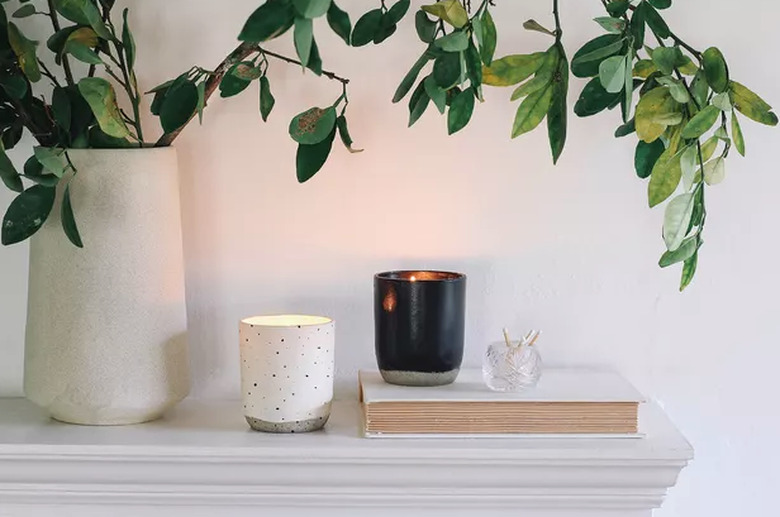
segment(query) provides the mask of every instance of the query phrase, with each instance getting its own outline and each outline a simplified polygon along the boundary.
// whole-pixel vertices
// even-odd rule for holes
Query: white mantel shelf
[[[484,516],[513,515],[557,517],[647,517],[659,505],[694,451],[656,405],[644,404],[640,412],[641,439],[510,438],[506,439],[367,439],[359,437],[357,403],[335,402],[333,416],[325,431],[310,434],[272,435],[249,431],[237,402],[184,402],[163,420],[138,426],[99,428],[66,425],[48,420],[38,409],[22,399],[0,399],[0,516],[31,517],[36,515],[79,516],[159,516],[173,515],[230,517],[248,515],[319,516]]]

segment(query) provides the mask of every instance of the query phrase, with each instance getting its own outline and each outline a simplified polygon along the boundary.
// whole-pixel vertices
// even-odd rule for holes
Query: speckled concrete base
[[[247,416],[245,418],[252,429],[259,431],[273,433],[302,433],[316,431],[324,427],[330,417],[328,416],[297,421],[285,422],[270,422]]]
[[[426,372],[398,371],[380,370],[381,375],[386,382],[392,384],[406,386],[439,386],[453,383],[459,374],[459,369],[455,369],[447,372]]]

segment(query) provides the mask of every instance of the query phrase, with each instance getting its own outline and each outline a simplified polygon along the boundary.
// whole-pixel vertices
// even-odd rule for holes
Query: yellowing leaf
[[[114,90],[110,83],[104,79],[93,77],[87,77],[80,80],[78,84],[78,88],[82,96],[86,100],[95,116],[102,131],[108,135],[118,138],[124,138],[130,135],[129,131],[119,111],[116,100],[116,95]]]
[[[744,138],[739,121],[738,121],[736,113],[732,113],[731,123],[732,131],[732,135],[735,146],[740,155],[745,156],[745,143]]]
[[[489,67],[483,67],[482,83],[493,86],[508,86],[516,84],[525,80],[537,71],[544,64],[546,53],[540,52],[521,55],[510,55],[493,61]]]
[[[641,59],[636,62],[633,69],[633,76],[636,77],[645,79],[658,70],[657,67],[653,61],[648,59]]]
[[[641,97],[636,109],[635,122],[638,137],[647,143],[651,143],[661,136],[669,125],[674,125],[682,121],[678,105],[666,87],[657,87]]]
[[[41,80],[41,74],[36,55],[36,47],[37,43],[26,38],[14,23],[8,23],[7,30],[8,41],[14,53],[17,57],[19,65],[26,77],[33,83]]]
[[[777,115],[771,111],[772,107],[768,104],[756,94],[736,81],[731,81],[730,84],[731,97],[735,108],[749,118],[757,122],[768,125],[773,126],[777,125],[778,121]]]
[[[461,28],[467,24],[469,19],[468,14],[459,0],[443,0],[431,5],[426,5],[421,7],[422,10],[430,14],[438,17],[456,28]]]
[[[715,105],[708,105],[695,115],[686,125],[682,133],[683,138],[690,139],[696,139],[706,132],[714,125],[721,113],[721,112]]]
[[[656,206],[664,201],[673,194],[680,182],[682,174],[680,159],[680,154],[672,154],[669,147],[660,157],[653,168],[648,186],[648,200],[651,208]]]

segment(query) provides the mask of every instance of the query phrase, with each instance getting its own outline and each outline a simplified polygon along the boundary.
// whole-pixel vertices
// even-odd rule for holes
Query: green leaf
[[[696,74],[691,82],[690,88],[694,99],[699,106],[704,106],[707,102],[710,90],[705,77],[703,70],[699,70]]]
[[[462,91],[455,96],[452,101],[448,113],[447,123],[448,129],[448,134],[451,135],[459,131],[467,125],[472,115],[474,108],[474,93],[470,87]]]
[[[672,147],[666,149],[658,160],[653,168],[648,186],[648,194],[649,206],[652,208],[663,202],[673,194],[680,182],[682,173],[680,162],[680,154],[671,154]]]
[[[626,55],[625,63],[623,95],[621,101],[621,113],[623,121],[626,122],[631,118],[632,114],[633,98],[635,85],[632,73],[634,56],[633,49],[629,49],[629,54]]]
[[[55,189],[38,185],[34,185],[17,196],[11,203],[3,219],[1,240],[3,245],[11,245],[23,241],[37,232],[47,219],[53,206],[55,197]]]
[[[420,118],[427,108],[430,99],[425,90],[424,81],[421,81],[412,94],[409,101],[408,107],[410,115],[408,125],[409,128]]]
[[[626,64],[627,56],[612,56],[601,62],[599,69],[599,78],[602,85],[608,93],[616,93],[620,92],[624,89],[625,85]]]
[[[373,41],[375,35],[380,28],[380,24],[382,20],[383,14],[381,9],[376,9],[369,11],[359,18],[352,32],[352,46],[358,47],[363,46]]]
[[[290,0],[268,0],[250,15],[239,36],[239,40],[247,42],[263,42],[278,37],[294,25],[295,11]]]
[[[635,124],[635,119],[631,119],[630,121],[622,125],[617,128],[614,134],[615,138],[620,138],[626,136],[635,132],[636,131]]]
[[[669,38],[671,34],[668,26],[661,16],[652,5],[645,3],[642,11],[647,24],[658,37],[664,39]]]
[[[332,0],[292,0],[293,5],[300,16],[310,19],[317,18],[324,15],[328,12]]]
[[[434,103],[440,113],[444,114],[447,103],[447,92],[437,85],[435,79],[432,75],[429,75],[424,79],[423,84],[425,91],[429,97]]]
[[[640,2],[637,6],[631,17],[629,28],[629,31],[634,40],[633,46],[636,51],[644,46],[646,17],[644,8],[645,8],[644,2]]]
[[[78,84],[78,88],[81,94],[87,102],[96,118],[100,127],[106,134],[119,138],[126,138],[130,133],[119,111],[116,100],[116,94],[112,85],[104,79],[95,77],[85,77],[80,80]]]
[[[680,262],[686,261],[694,256],[700,245],[700,242],[697,236],[694,236],[684,240],[680,247],[673,251],[667,251],[664,253],[659,261],[659,265],[661,268],[665,268]]]
[[[709,185],[715,185],[721,183],[725,178],[726,173],[725,166],[725,160],[722,155],[704,164],[703,177],[705,182]]]
[[[24,190],[22,181],[20,175],[7,155],[2,142],[0,142],[0,178],[7,188],[16,192],[21,192]]]
[[[85,25],[91,27],[97,35],[106,40],[115,40],[103,21],[102,16],[95,2],[91,0],[54,0],[55,10],[68,19],[80,25]]]
[[[125,138],[122,139],[109,136],[102,132],[98,126],[94,126],[89,129],[88,138],[88,146],[92,148],[103,149],[118,149],[136,147],[137,149],[137,143],[132,142]]]
[[[19,66],[24,74],[31,82],[35,83],[41,79],[41,73],[37,59],[36,50],[37,43],[25,37],[14,23],[9,23],[7,27],[8,37],[8,41],[14,53],[17,57]]]
[[[327,21],[333,32],[343,39],[346,44],[350,45],[351,22],[348,13],[342,10],[336,5],[335,1],[332,1],[327,13]]]
[[[624,15],[628,10],[630,6],[629,0],[612,0],[606,5],[606,9],[609,14],[614,17],[619,17]]]
[[[197,90],[198,96],[197,109],[199,122],[202,126],[203,118],[203,111],[205,107],[206,102],[205,95],[206,81],[202,81],[197,84]]]
[[[682,133],[682,137],[686,139],[695,139],[699,137],[709,130],[715,123],[720,116],[721,112],[718,108],[712,105],[708,105],[695,115],[685,126]]]
[[[715,47],[711,47],[702,52],[702,65],[708,85],[718,94],[727,90],[729,86],[729,75],[727,65],[723,56],[719,49]]]
[[[470,41],[470,39],[466,32],[460,31],[455,31],[435,40],[433,45],[447,52],[459,52],[467,49]]]
[[[461,28],[467,24],[469,20],[468,14],[459,0],[443,0],[431,5],[425,5],[420,8],[428,13],[441,19],[456,28]]]
[[[446,90],[459,83],[462,70],[460,56],[458,53],[445,53],[435,59],[433,70],[433,75],[438,85],[442,88]],[[484,82],[484,73],[483,80]]]
[[[481,58],[478,51],[473,42],[469,40],[467,49],[465,53],[466,63],[467,75],[472,86],[480,99],[481,101],[481,94],[480,87],[482,83],[482,65]]]
[[[682,55],[678,47],[657,47],[652,52],[652,60],[664,75],[671,75],[673,72],[678,60],[682,58]]]
[[[635,169],[638,177],[644,179],[650,176],[654,166],[666,149],[662,141],[659,139],[649,143],[640,140],[637,144],[635,152]]]
[[[379,44],[395,33],[397,29],[397,24],[392,21],[388,11],[383,14],[378,28],[373,37],[374,44]]]
[[[588,42],[576,52],[571,61],[571,71],[576,77],[583,78],[593,77],[598,75],[600,62],[605,58],[617,53],[623,48],[624,44],[622,39],[619,35],[609,34],[604,34]],[[596,59],[592,57],[594,52],[597,52]],[[602,58],[597,57],[601,54]]]
[[[308,64],[311,53],[313,38],[313,21],[309,18],[296,17],[294,23],[294,44],[298,57],[304,67]]]
[[[706,141],[701,147],[702,160],[706,161],[710,159],[713,155],[718,145],[718,138],[713,136]]]
[[[129,9],[125,8],[123,12],[123,18],[122,41],[126,57],[126,61],[128,68],[130,71],[134,70],[136,57],[136,46],[134,38],[129,26],[128,19],[128,15]]]
[[[772,112],[771,106],[749,89],[736,81],[730,81],[730,89],[732,102],[735,108],[747,117],[757,122],[767,125],[774,126],[778,124],[778,118],[776,114]]]
[[[687,104],[690,100],[690,96],[687,89],[681,81],[670,77],[662,76],[655,78],[659,84],[667,86],[674,100],[681,104]]]
[[[336,122],[336,126],[340,137],[344,145],[350,153],[359,153],[363,151],[363,149],[356,149],[352,147],[353,141],[350,134],[348,129],[347,120],[343,114],[337,118]]]
[[[261,116],[264,122],[267,121],[268,117],[272,110],[275,104],[275,99],[271,92],[269,80],[265,75],[260,78],[260,108]]]
[[[525,30],[537,32],[551,36],[555,37],[555,33],[542,25],[534,19],[530,19],[525,21],[522,25]]]
[[[731,121],[732,134],[735,146],[740,155],[745,156],[745,143],[744,138],[741,127],[736,114],[732,112]]]
[[[425,43],[432,43],[435,38],[437,27],[437,25],[435,21],[430,20],[423,10],[421,10],[416,12],[415,19],[415,25],[416,31],[420,40]]]
[[[58,177],[58,178],[63,176],[68,166],[64,157],[64,150],[62,149],[38,146],[34,148],[34,155],[37,161],[42,165],[44,169]]]
[[[99,65],[104,63],[97,53],[79,41],[73,40],[69,40],[64,47],[64,51],[80,61],[92,65]]]
[[[70,184],[64,190],[61,208],[61,220],[64,232],[72,244],[79,248],[83,248],[83,243],[75,219],[71,201],[70,190]]]
[[[670,1],[672,0],[648,0],[649,4],[658,9],[665,9],[670,7],[672,2]]]
[[[387,11],[386,16],[388,18],[388,22],[394,25],[401,21],[408,11],[410,4],[410,0],[399,0]]]
[[[625,30],[626,26],[626,22],[622,19],[609,16],[604,17],[598,17],[593,20],[597,23],[605,30],[609,33],[616,34],[621,34]]]
[[[69,133],[71,127],[72,113],[70,99],[66,90],[61,87],[55,87],[52,93],[52,114],[55,121],[60,128]]]
[[[548,51],[542,65],[531,80],[527,81],[516,88],[512,93],[511,100],[513,101],[526,96],[546,86],[552,81],[554,72],[556,71],[557,57],[557,53]]]
[[[23,76],[19,75],[2,74],[0,77],[0,85],[10,98],[20,100],[24,98],[28,90],[28,85],[27,81]]]
[[[583,89],[574,107],[575,114],[581,117],[586,117],[594,115],[610,107],[614,106],[620,101],[621,95],[618,93],[608,93],[601,84],[599,77],[591,79]]]
[[[234,72],[241,64],[251,66],[251,62],[245,62],[233,65],[223,77],[219,86],[221,97],[226,98],[234,96],[240,93],[247,88],[251,83],[251,81],[238,77]]]
[[[594,62],[599,62],[599,65],[604,60],[620,51],[624,46],[624,39],[620,39],[610,44],[593,50],[580,56],[576,57],[578,65]]]
[[[695,142],[694,144],[688,146],[682,151],[680,159],[681,163],[681,167],[683,186],[686,191],[690,190],[695,180],[698,158],[698,147]]]
[[[422,69],[432,58],[432,54],[426,50],[413,65],[402,80],[395,92],[392,100],[393,104],[398,102],[404,98],[414,84]]]
[[[711,104],[719,109],[724,112],[731,112],[733,107],[728,92],[723,92],[713,96],[711,100]]]
[[[336,115],[336,109],[331,106],[324,109],[317,107],[311,108],[301,113],[292,119],[289,128],[289,134],[296,142],[306,145],[311,145],[319,143],[326,139],[335,127]]]
[[[17,9],[12,15],[13,18],[23,18],[28,17],[36,13],[36,9],[34,5],[30,4],[26,4]]]
[[[685,260],[683,267],[681,278],[680,287],[680,292],[684,291],[690,284],[694,278],[697,267],[698,258],[698,254],[696,251],[692,256]]]
[[[311,145],[299,144],[296,157],[296,170],[299,183],[304,183],[313,177],[322,167],[326,161],[332,148],[332,144],[336,134],[335,121],[334,122],[334,127],[326,137],[318,143]]]
[[[488,9],[485,9],[480,19],[482,30],[482,42],[480,45],[480,52],[483,63],[487,66],[491,66],[495,52],[497,43],[497,30],[493,19]]]
[[[681,245],[687,234],[693,212],[695,201],[695,196],[691,193],[687,193],[677,196],[666,205],[663,228],[663,238],[668,250],[673,251],[677,250]]]
[[[526,97],[518,107],[512,129],[512,138],[528,132],[536,128],[546,116],[551,104],[553,91],[552,84],[548,84],[545,88],[541,89]]]
[[[520,83],[538,71],[543,64],[547,54],[544,51],[531,54],[515,55],[510,55],[493,61],[490,66],[483,67],[483,84],[494,86],[508,86]]]
[[[188,80],[179,82],[168,91],[163,101],[160,112],[160,121],[165,132],[170,133],[185,125],[197,111],[199,100],[198,88],[192,81]]]
[[[567,104],[569,73],[568,61],[563,48],[561,44],[557,44],[552,48],[557,49],[558,57],[557,69],[551,83],[552,95],[551,101],[547,116],[548,136],[552,153],[553,163],[556,164],[562,153],[564,148],[567,134]]]

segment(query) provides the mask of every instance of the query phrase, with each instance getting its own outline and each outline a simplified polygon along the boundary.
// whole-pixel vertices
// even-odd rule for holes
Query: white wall
[[[207,110],[205,127],[190,127],[178,142],[181,160],[187,283],[196,397],[236,397],[238,387],[237,322],[241,316],[264,312],[295,311],[333,315],[338,325],[338,372],[351,385],[358,367],[372,367],[372,273],[405,266],[452,268],[469,274],[468,364],[477,365],[486,342],[499,338],[503,325],[518,333],[533,326],[544,330],[541,347],[548,362],[612,363],[648,395],[659,400],[696,448],[697,459],[684,473],[659,516],[765,515],[780,480],[780,418],[777,407],[780,325],[775,314],[780,283],[776,193],[780,187],[776,155],[780,132],[744,122],[749,157],[730,159],[726,183],[708,191],[709,222],[697,280],[684,295],[677,294],[678,270],[659,271],[661,209],[647,210],[645,186],[633,173],[633,139],[612,140],[619,116],[612,112],[584,120],[571,117],[568,145],[558,167],[552,167],[544,130],[512,141],[508,137],[515,108],[508,101],[510,90],[489,90],[468,129],[448,139],[443,119],[430,112],[408,131],[406,106],[388,102],[399,80],[421,51],[409,18],[398,34],[379,47],[348,49],[320,21],[316,30],[327,68],[352,78],[350,119],[352,134],[364,153],[350,156],[339,144],[323,172],[304,186],[296,184],[294,168],[295,145],[285,133],[290,118],[302,109],[334,101],[340,86],[274,62],[271,85],[278,103],[267,125],[259,119],[256,89],[229,101],[215,100]],[[220,1],[136,1],[132,17],[140,49],[139,80],[147,89],[196,63],[213,67],[235,44],[235,34],[258,0]],[[729,60],[732,75],[780,106],[780,79],[775,52],[780,43],[775,24],[780,8],[770,0],[743,2],[689,0],[666,12],[672,27],[698,48],[717,43]],[[0,249],[0,394],[20,393],[25,305],[26,247]],[[547,48],[547,37],[518,29],[526,17],[550,23],[549,2],[498,2],[499,55]],[[599,1],[562,1],[566,45],[570,54],[599,31],[589,19],[602,14]],[[373,2],[339,1],[355,18]],[[574,80],[570,99],[575,100],[584,81]],[[290,51],[289,36],[273,48]],[[3,191],[0,202],[4,209],[10,196]]]

